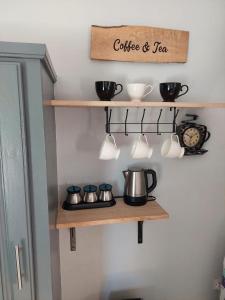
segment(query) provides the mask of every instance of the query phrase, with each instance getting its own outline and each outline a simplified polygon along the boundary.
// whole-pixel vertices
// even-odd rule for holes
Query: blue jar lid
[[[111,191],[112,189],[112,185],[104,183],[100,185],[99,188],[100,191]]]
[[[97,186],[93,185],[86,185],[86,187],[85,185],[83,189],[84,191],[85,192],[89,193],[96,192],[97,192]]]
[[[70,194],[73,194],[78,193],[82,190],[81,189],[79,186],[70,186],[67,188],[67,192]]]

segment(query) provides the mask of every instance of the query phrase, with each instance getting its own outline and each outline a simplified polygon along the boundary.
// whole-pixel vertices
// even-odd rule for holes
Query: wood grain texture
[[[142,101],[138,102],[134,101],[103,101],[95,100],[97,101],[91,100],[62,100],[58,99],[60,100],[48,100],[44,101],[44,105],[46,106],[65,107],[93,107],[97,108],[106,107],[152,107],[161,108],[159,107],[166,108],[174,107],[181,108],[218,108],[225,108],[225,102],[214,103],[212,102],[172,102],[150,101]]]
[[[124,223],[132,221],[156,220],[161,219],[165,219],[169,218],[168,213],[156,202],[148,202],[146,205],[137,207],[129,206],[125,204],[122,198],[116,200],[117,202],[115,206],[106,208],[90,209],[73,211],[69,211],[63,210],[60,206],[58,213],[56,228],[58,229],[78,227],[82,227],[100,225],[107,224],[120,223]]]
[[[91,31],[91,59],[104,60],[124,61],[143,62],[169,63],[176,62],[182,63],[187,62],[189,36],[189,32],[185,31],[142,26],[118,26],[110,27],[92,26]]]

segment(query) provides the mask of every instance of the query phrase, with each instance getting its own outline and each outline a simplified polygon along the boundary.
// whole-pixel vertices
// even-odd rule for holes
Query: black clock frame
[[[179,138],[180,144],[181,146],[185,148],[185,155],[190,155],[203,154],[208,151],[203,149],[202,148],[203,144],[210,138],[210,133],[205,125],[196,124],[196,123],[188,121],[183,121],[183,124],[177,126],[176,131]],[[191,129],[189,128],[194,128],[198,130],[200,135],[200,138],[198,143],[194,146],[190,146],[190,147],[184,144],[183,137],[187,129]]]

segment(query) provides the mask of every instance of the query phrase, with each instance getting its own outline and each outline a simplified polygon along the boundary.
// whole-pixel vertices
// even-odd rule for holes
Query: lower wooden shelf
[[[124,223],[132,221],[137,221],[154,220],[165,219],[169,218],[169,214],[155,201],[146,202],[148,203],[143,206],[129,206],[125,204],[122,198],[117,198],[116,200],[117,202],[115,206],[105,208],[91,209],[72,211],[67,211],[59,207],[56,226],[57,229],[71,228],[91,226],[107,224],[120,223]]]

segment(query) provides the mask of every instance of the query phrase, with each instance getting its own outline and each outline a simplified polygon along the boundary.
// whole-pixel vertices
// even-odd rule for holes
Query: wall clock
[[[201,155],[207,152],[208,150],[202,148],[203,144],[210,138],[210,133],[205,125],[198,124],[195,122],[198,118],[198,115],[186,114],[186,116],[191,118],[189,120],[185,120],[181,122],[181,125],[177,126],[177,134],[179,138],[181,146],[185,148],[185,155]]]

